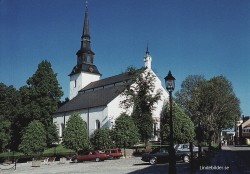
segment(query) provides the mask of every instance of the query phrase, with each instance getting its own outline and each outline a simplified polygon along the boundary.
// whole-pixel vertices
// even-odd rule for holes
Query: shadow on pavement
[[[147,163],[141,163],[139,164],[134,164],[134,166],[140,166],[138,165],[144,166],[148,166],[148,167],[132,172],[128,173],[131,174],[167,174],[168,172],[168,164],[161,164],[151,165]],[[176,169],[178,174],[180,173],[181,174],[189,174],[190,172],[189,164],[185,163],[176,163]]]
[[[159,164],[155,165],[153,165],[145,164],[149,166],[148,167],[132,172],[128,173],[131,174],[164,174],[168,173],[168,165]],[[144,164],[134,164],[137,165],[146,165]]]
[[[249,168],[250,168],[250,149],[248,150],[241,150],[237,151],[237,150],[232,151],[235,155],[239,156],[240,159],[241,157],[241,161],[242,159]]]

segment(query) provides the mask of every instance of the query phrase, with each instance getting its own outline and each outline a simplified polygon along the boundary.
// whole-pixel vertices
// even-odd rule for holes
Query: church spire
[[[70,100],[76,96],[80,90],[90,83],[94,81],[95,81],[99,80],[101,75],[99,71],[98,70],[97,66],[95,66],[93,61],[95,53],[91,51],[90,42],[89,22],[88,15],[88,6],[86,5],[82,34],[81,39],[81,44],[80,49],[76,52],[77,58],[77,63],[73,68],[70,74],[69,73],[70,79],[70,91],[69,98]]]
[[[84,38],[90,40],[89,24],[88,17],[88,7],[86,4],[86,9],[85,13],[84,24],[82,35],[81,39],[82,37],[82,41]]]
[[[78,65],[84,63],[89,64],[93,64],[93,61],[95,53],[91,51],[90,42],[89,22],[88,15],[88,7],[86,4],[86,7],[84,21],[83,29],[81,39],[81,45],[80,50],[76,53],[77,57],[77,63]]]
[[[90,43],[91,43],[90,40],[89,23],[88,14],[88,7],[86,4],[86,7],[84,19],[83,30],[82,29],[81,44],[80,49],[78,50],[76,54],[77,56],[77,65],[75,66],[70,74],[70,75],[75,74],[82,72],[86,72],[88,73],[101,75],[98,70],[96,66],[94,64],[94,57],[95,53],[91,50]]]
[[[149,69],[151,69],[151,64],[152,58],[149,54],[148,47],[148,42],[147,40],[147,44],[146,55],[144,57],[144,66],[148,68]]]

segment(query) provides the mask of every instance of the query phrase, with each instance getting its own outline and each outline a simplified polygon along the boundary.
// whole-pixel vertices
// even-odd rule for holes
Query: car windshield
[[[164,153],[168,152],[167,149],[163,148],[161,148],[159,152]]]
[[[162,147],[154,149],[151,153],[167,153],[168,151],[168,147]]]
[[[97,154],[93,151],[92,153],[91,151],[89,155],[93,155]]]
[[[86,152],[82,155],[88,155],[89,153],[90,152]]]

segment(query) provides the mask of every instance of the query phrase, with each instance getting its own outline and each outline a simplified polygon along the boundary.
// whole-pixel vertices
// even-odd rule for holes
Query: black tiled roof
[[[117,90],[121,90],[123,86],[122,85],[118,85],[120,86],[117,86],[106,88],[100,90],[79,94],[71,100],[57,110],[54,114],[59,113],[70,111],[74,111],[76,110],[89,108],[101,106],[105,106],[109,103],[115,98],[119,95],[119,91],[118,93]]]
[[[114,84],[119,82],[123,82],[130,79],[132,77],[127,74],[129,73],[123,73],[118,75],[117,75],[103,79],[93,82],[89,83],[89,84],[79,91],[79,92],[94,88],[95,88],[107,85]]]

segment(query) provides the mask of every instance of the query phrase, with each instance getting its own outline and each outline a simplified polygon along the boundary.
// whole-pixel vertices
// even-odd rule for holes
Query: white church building
[[[75,112],[80,113],[81,118],[85,121],[87,130],[89,137],[93,134],[96,129],[105,128],[111,128],[115,123],[116,118],[123,112],[126,112],[120,105],[120,103],[124,98],[117,90],[122,88],[124,83],[128,82],[131,77],[127,74],[124,73],[112,76],[104,79],[100,79],[101,75],[94,63],[94,57],[95,53],[91,51],[90,43],[90,39],[88,15],[88,8],[86,7],[83,30],[80,50],[76,53],[77,57],[77,63],[69,75],[70,77],[70,87],[69,98],[70,100],[56,111],[54,121],[58,128],[60,137],[62,137],[62,133],[70,116]],[[146,53],[143,59],[144,61],[144,66],[147,67],[147,71],[151,71],[156,77],[155,86],[155,91],[160,88],[162,91],[162,96],[160,101],[155,105],[155,109],[152,114],[154,122],[154,130],[158,130],[160,127],[160,114],[166,100],[168,100],[169,95],[163,87],[159,78],[155,74],[151,68],[151,64],[152,58],[149,54],[148,47]],[[152,140],[157,140],[158,138],[156,134]]]

